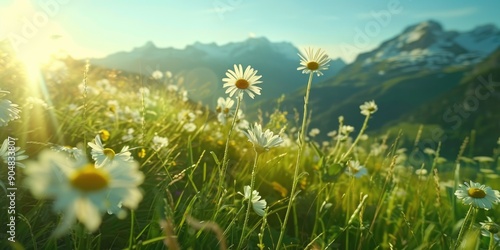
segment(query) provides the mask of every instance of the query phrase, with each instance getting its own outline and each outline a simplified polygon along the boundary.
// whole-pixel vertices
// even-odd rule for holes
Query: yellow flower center
[[[249,86],[250,85],[248,81],[244,79],[238,79],[235,83],[236,87],[240,89],[247,89]]]
[[[229,109],[227,108],[225,108],[223,112],[225,113],[223,114],[228,114],[229,113]]]
[[[219,106],[217,106],[216,111],[217,113],[221,113],[222,112],[222,108]]]
[[[102,141],[107,141],[109,139],[110,135],[109,131],[105,130],[101,130],[100,132],[99,130],[99,134]]]
[[[71,185],[76,188],[82,191],[86,192],[90,192],[97,191],[103,189],[107,187],[109,183],[109,175],[105,172],[100,169],[96,169],[93,164],[88,164],[82,168],[75,173],[73,175],[70,179]]]
[[[350,170],[352,174],[356,174],[360,171],[359,170],[358,168],[350,167]]]
[[[307,68],[310,70],[318,70],[319,68],[319,64],[316,62],[312,61],[307,63]]]
[[[106,149],[103,149],[103,154],[107,156],[106,157],[110,159],[111,160],[115,157],[115,153],[112,149],[108,148],[104,148]]]
[[[473,187],[468,190],[468,195],[473,198],[483,198],[486,196],[486,192],[485,194],[484,190],[477,188]]]
[[[146,156],[146,151],[143,147],[138,153],[138,157],[142,159],[143,158]]]

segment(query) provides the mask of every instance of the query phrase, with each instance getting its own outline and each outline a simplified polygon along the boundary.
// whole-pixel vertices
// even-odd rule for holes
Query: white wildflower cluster
[[[163,148],[167,147],[169,145],[169,141],[168,138],[155,135],[152,140],[152,147],[155,151],[159,151]]]

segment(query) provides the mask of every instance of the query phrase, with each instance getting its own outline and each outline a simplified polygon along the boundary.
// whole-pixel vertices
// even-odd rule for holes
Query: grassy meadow
[[[316,97],[306,92],[304,107],[298,107],[295,114],[281,112],[279,99],[274,112],[269,114],[246,108],[247,104],[259,100],[258,91],[266,92],[266,78],[244,64],[242,72],[235,66],[219,84],[230,92],[217,100],[216,109],[209,109],[208,104],[192,102],[186,89],[183,76],[161,71],[145,76],[101,68],[69,58],[55,59],[37,71],[4,51],[0,72],[1,108],[19,116],[2,114],[6,122],[0,129],[0,139],[7,142],[0,152],[3,158],[0,176],[3,196],[7,197],[15,186],[15,209],[8,209],[13,203],[6,197],[0,201],[2,228],[0,236],[4,249],[408,249],[499,249],[500,189],[500,145],[491,149],[492,154],[485,156],[469,155],[469,138],[463,138],[463,145],[455,145],[456,157],[447,159],[440,156],[441,144],[435,141],[436,148],[420,147],[430,128],[415,125],[382,134],[370,132],[370,118],[377,115],[376,101],[366,100],[356,112],[365,119],[363,124],[351,124],[342,117],[324,117],[340,121],[329,131],[319,131],[307,123],[315,113],[306,105]],[[297,57],[297,66],[304,70],[304,88],[321,79],[320,71],[327,67],[328,59],[319,52],[308,51],[301,57]],[[406,134],[415,135],[411,147],[402,148],[400,138]],[[9,232],[10,216],[15,216],[15,238]],[[319,139],[318,134],[328,135],[328,140]]]

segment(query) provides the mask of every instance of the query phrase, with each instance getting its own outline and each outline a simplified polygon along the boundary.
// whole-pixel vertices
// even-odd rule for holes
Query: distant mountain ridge
[[[222,45],[211,43],[206,44],[197,42],[182,49],[168,48],[158,48],[154,43],[150,41],[140,47],[127,51],[115,53],[103,58],[92,59],[91,63],[100,66],[149,75],[155,70],[170,71],[176,74],[182,74],[185,78],[184,84],[189,93],[189,98],[206,104],[213,105],[218,97],[224,95],[222,87],[222,78],[226,77],[225,72],[229,69],[233,69],[234,64],[250,65],[257,70],[258,74],[262,75],[263,85],[262,96],[258,99],[272,99],[291,92],[303,86],[304,82],[301,78],[301,73],[296,70],[299,64],[300,59],[298,55],[299,51],[294,45],[288,42],[272,42],[261,36],[260,38],[250,38],[241,42],[233,42]],[[331,77],[346,65],[340,58],[330,63],[330,69],[325,73],[326,77]]]

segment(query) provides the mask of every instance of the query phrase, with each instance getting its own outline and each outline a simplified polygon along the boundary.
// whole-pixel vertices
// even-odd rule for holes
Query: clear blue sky
[[[340,57],[350,61],[360,52],[372,49],[385,40],[396,35],[409,25],[431,19],[439,21],[446,30],[454,30],[465,31],[486,23],[492,23],[500,27],[499,9],[500,1],[470,1],[448,0],[436,1],[420,0],[385,0],[381,1],[357,0],[345,1],[321,0],[312,1],[276,0],[187,0],[183,1],[161,0],[142,1],[96,0],[0,0],[0,37],[5,36],[10,39],[22,37],[26,40],[17,40],[20,51],[31,51],[42,54],[52,50],[45,47],[59,47],[78,57],[103,56],[117,51],[128,50],[141,45],[150,40],[160,47],[169,47],[182,48],[195,42],[224,44],[230,42],[242,41],[251,36],[264,36],[274,42],[289,41],[301,48],[307,46],[323,47],[332,58]],[[380,23],[373,13],[390,13],[390,20]],[[372,33],[365,33],[367,39],[360,41],[355,39],[356,33],[367,29]],[[36,31],[23,35],[23,31],[30,31],[26,26],[26,20],[34,25]],[[55,34],[60,36],[57,40],[51,39]]]

